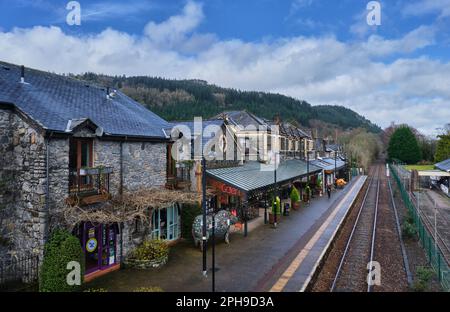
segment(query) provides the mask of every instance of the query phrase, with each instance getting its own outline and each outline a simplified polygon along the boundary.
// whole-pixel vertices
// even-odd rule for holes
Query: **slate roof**
[[[57,132],[65,132],[70,120],[90,120],[96,125],[103,128],[104,134],[114,136],[142,137],[156,139],[168,139],[163,129],[168,128],[168,122],[119,91],[111,99],[107,99],[107,92],[105,88],[67,77],[51,73],[25,68],[25,83],[20,82],[21,71],[20,66],[0,62],[0,102],[12,103],[18,109],[45,129]]]
[[[318,160],[314,160],[310,161],[310,163],[316,166],[328,171],[330,170],[334,170],[334,164],[331,164],[327,162],[317,159]]]
[[[338,170],[344,167],[345,167],[346,163],[339,158],[336,158],[336,169],[338,169]],[[335,159],[333,158],[322,158],[321,160],[327,163],[332,165],[334,170],[335,163]]]
[[[216,120],[203,120],[202,123],[202,134],[203,132],[202,141],[202,146],[205,146],[209,140],[210,141],[215,135],[215,134],[210,136],[210,133],[206,133],[205,128],[210,127],[209,129],[211,130],[215,129],[209,126],[215,126],[220,127],[224,124],[224,120],[220,120],[218,119]],[[194,121],[184,121],[182,122],[170,122],[170,128],[168,128],[166,132],[170,135],[172,129],[177,125],[186,126],[190,129],[191,137],[193,139],[195,138],[194,127]]]
[[[326,146],[326,150],[329,151],[339,151],[341,150],[341,146],[338,144],[327,144]]]
[[[267,169],[274,166],[268,165],[263,165],[258,162],[246,162],[243,166],[217,169],[208,169],[206,172],[208,176],[216,179],[240,190],[246,192],[254,191],[268,187],[274,184],[274,170],[261,170],[262,166]],[[277,182],[281,183],[294,180],[307,175],[307,162],[300,160],[287,160],[280,164],[277,170]],[[310,174],[321,171],[322,169],[314,165],[310,164],[309,169]]]
[[[229,122],[234,125],[242,127],[255,126],[257,131],[261,127],[266,129],[270,127],[264,120],[249,112],[245,110],[241,111],[227,111],[220,114],[214,117],[214,119],[224,119],[227,117]]]
[[[435,164],[435,167],[443,171],[450,172],[450,158],[448,159],[443,161],[439,163]]]

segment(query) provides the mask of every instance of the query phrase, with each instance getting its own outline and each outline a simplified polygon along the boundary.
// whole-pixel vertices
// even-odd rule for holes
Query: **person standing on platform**
[[[328,199],[330,199],[331,195],[331,187],[328,183],[327,188]]]

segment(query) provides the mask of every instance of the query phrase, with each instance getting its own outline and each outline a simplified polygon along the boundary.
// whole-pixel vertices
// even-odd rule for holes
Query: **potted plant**
[[[299,192],[295,186],[293,186],[290,195],[291,203],[291,207],[295,210],[299,209],[300,207],[300,196]]]
[[[275,222],[275,214],[277,217],[277,222],[280,222],[281,216],[281,201],[280,197],[277,196],[275,200],[272,200],[272,208],[271,212],[269,216],[269,220],[270,224],[274,224]]]
[[[310,184],[306,185],[305,190],[305,195],[303,197],[304,202],[309,202],[311,194],[311,189],[309,185]]]
[[[317,186],[318,192],[320,197],[323,196],[323,189],[322,185],[323,186],[322,178],[320,175],[317,181]]]

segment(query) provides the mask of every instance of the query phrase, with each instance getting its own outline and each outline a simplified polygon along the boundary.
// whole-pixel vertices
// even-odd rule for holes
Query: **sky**
[[[395,123],[407,123],[428,135],[435,135],[446,123],[450,123],[450,0],[380,0],[380,25],[368,25],[367,15],[372,13],[372,7],[367,8],[370,1],[355,0],[134,0],[78,1],[81,9],[80,25],[68,25],[67,15],[75,12],[67,0],[0,0],[0,60],[58,73],[75,73],[92,72],[117,75],[144,75],[183,79],[201,79],[220,86],[240,89],[281,93],[317,105],[324,104],[345,106],[356,111],[382,127]]]

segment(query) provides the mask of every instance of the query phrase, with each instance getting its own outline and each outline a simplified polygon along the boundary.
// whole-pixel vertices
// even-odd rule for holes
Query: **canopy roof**
[[[450,172],[450,158],[448,159],[443,161],[439,163],[435,164],[435,167],[441,170],[448,172]]]
[[[274,166],[262,164],[258,162],[248,162],[242,166],[207,170],[207,175],[212,178],[234,187],[244,192],[249,192],[263,189],[274,185]],[[277,169],[277,183],[282,183],[295,180],[305,176],[308,174],[307,162],[300,160],[287,160],[280,164]],[[309,167],[309,173],[312,174],[322,171],[320,167],[310,164]]]

